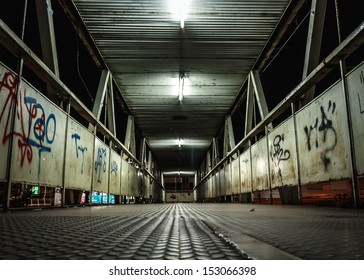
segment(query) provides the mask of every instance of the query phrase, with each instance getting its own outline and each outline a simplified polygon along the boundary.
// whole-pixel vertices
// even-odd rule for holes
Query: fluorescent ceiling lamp
[[[164,147],[162,148],[168,147],[172,148],[176,145],[178,145],[178,139],[174,138],[170,138],[172,139],[150,139],[148,142],[151,148],[155,148]],[[207,139],[189,139],[183,138],[185,139],[181,139],[181,145],[185,146],[186,147],[206,147],[206,148],[211,145],[211,140]]]
[[[183,29],[185,25],[185,22],[187,18],[189,10],[190,0],[169,0],[169,7],[170,11],[175,19],[180,21],[180,27]]]
[[[181,146],[184,142],[182,139],[178,139],[177,142],[178,147],[180,148]]]
[[[163,172],[163,175],[168,176],[183,175],[193,175],[197,172],[195,171],[185,171],[180,170],[176,171],[171,171]]]
[[[180,73],[179,86],[179,95],[178,97],[179,101],[182,101],[184,93],[184,87],[185,79],[185,75],[183,72],[181,75]]]

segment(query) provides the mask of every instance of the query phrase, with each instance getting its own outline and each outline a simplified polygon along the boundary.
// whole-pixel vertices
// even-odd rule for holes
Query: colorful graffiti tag
[[[51,148],[56,136],[56,116],[52,113],[47,115],[42,105],[35,97],[27,96],[27,88],[21,86],[17,96],[18,77],[11,72],[5,72],[0,82],[0,94],[5,95],[5,101],[0,111],[0,123],[5,122],[5,128],[2,137],[2,144],[5,145],[14,137],[16,141],[20,156],[20,164],[22,168],[26,162],[32,163],[34,154],[34,150],[38,152],[38,179],[41,171],[41,153],[51,153]],[[13,130],[12,111],[14,107],[16,108],[15,115],[15,125]]]

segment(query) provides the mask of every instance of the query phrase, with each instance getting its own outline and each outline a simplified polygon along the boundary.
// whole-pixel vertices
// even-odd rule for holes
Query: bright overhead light
[[[179,95],[178,97],[179,101],[182,101],[184,93],[184,88],[185,80],[186,76],[185,73],[180,73],[179,84]]]
[[[187,18],[189,10],[190,0],[169,0],[169,7],[170,11],[175,19],[180,21],[180,27],[183,29],[185,25],[185,22]]]
[[[179,138],[177,141],[177,144],[180,149],[181,147],[181,145],[185,142],[183,140]]]

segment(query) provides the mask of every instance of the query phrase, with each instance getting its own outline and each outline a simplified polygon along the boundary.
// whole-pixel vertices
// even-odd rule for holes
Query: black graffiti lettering
[[[362,103],[359,92],[357,95],[358,95],[358,102],[359,104],[360,114],[363,114],[364,112],[364,108],[363,108],[361,103]]]
[[[315,125],[313,126],[310,125],[309,127],[307,126],[304,127],[304,129],[306,136],[306,140],[307,146],[309,151],[311,151],[311,136],[312,132],[316,132],[318,125],[318,118],[316,118]],[[318,148],[318,138],[317,133],[315,133],[316,137],[315,142],[315,147]]]
[[[304,130],[306,137],[307,147],[310,152],[312,149],[311,143],[311,139],[312,133],[315,133],[316,138],[315,143],[316,148],[319,148],[318,138],[318,134],[321,133],[323,134],[323,141],[326,145],[326,147],[322,153],[320,157],[323,163],[326,171],[331,163],[331,160],[329,156],[329,152],[333,151],[337,144],[337,133],[333,125],[333,120],[328,118],[328,113],[334,114],[336,109],[336,103],[330,100],[326,112],[324,107],[320,105],[320,119],[316,118],[314,126],[305,126]],[[329,143],[329,137],[331,144]],[[328,136],[331,135],[331,137]]]
[[[281,182],[283,183],[282,170],[281,172],[280,162],[288,160],[290,157],[290,151],[288,150],[284,150],[281,146],[282,142],[284,142],[284,134],[283,134],[275,136],[273,142],[273,146],[271,146],[270,151],[270,156],[273,164],[272,175],[272,179],[274,179],[276,175],[277,176],[279,177]]]

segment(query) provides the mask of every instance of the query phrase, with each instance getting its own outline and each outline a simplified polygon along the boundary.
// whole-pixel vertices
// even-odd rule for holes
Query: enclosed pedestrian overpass
[[[59,207],[73,205],[89,205],[176,202],[218,202],[274,204],[305,204],[352,207],[360,207],[364,199],[364,128],[362,124],[364,119],[364,23],[360,3],[343,1],[294,0],[264,1],[210,1],[198,0],[170,2],[166,0],[114,1],[61,0],[27,1],[10,1],[0,11],[0,205],[5,210],[19,208]]]

